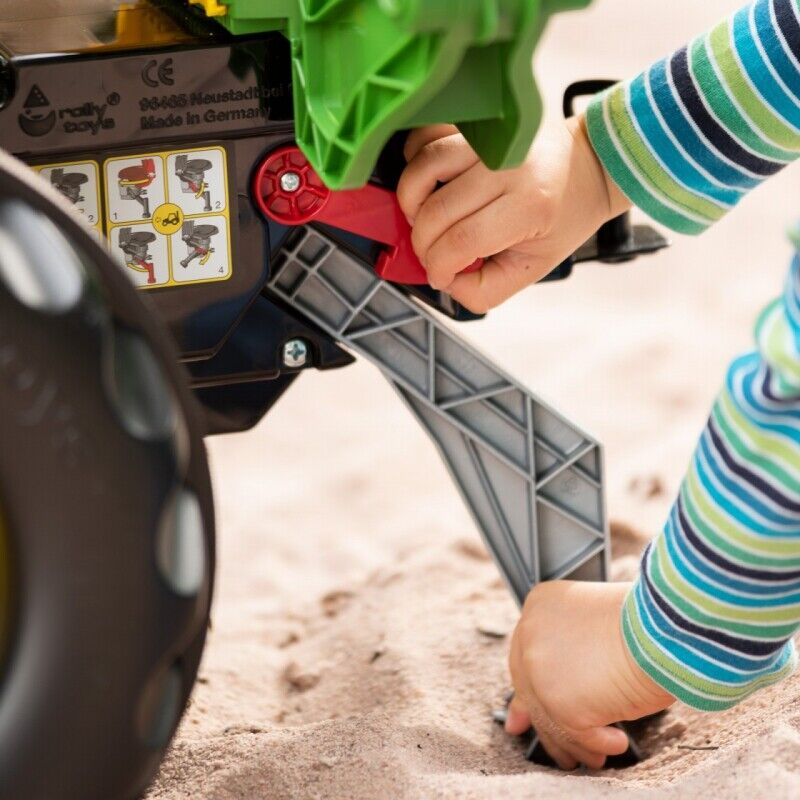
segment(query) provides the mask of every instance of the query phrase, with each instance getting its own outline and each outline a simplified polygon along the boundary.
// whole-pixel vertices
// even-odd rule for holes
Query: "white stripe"
[[[690,573],[697,578],[690,582],[697,591],[732,608],[739,608],[743,610],[752,610],[752,606],[737,603],[728,600],[724,601],[699,586],[697,582],[701,581],[705,584],[712,584],[720,590],[744,600],[753,600],[760,601],[765,609],[767,606],[766,601],[778,600],[800,595],[800,588],[795,580],[795,585],[782,591],[778,591],[767,593],[750,592],[727,585],[723,579],[725,574],[744,580],[740,576],[721,570],[715,565],[711,565],[712,569],[721,575],[719,579],[709,576],[701,571],[691,563],[676,545],[674,555],[670,553],[670,558],[682,576],[686,573]],[[797,622],[800,623],[800,600],[786,601],[779,605],[768,605],[771,610],[797,609]],[[680,526],[668,523],[666,530],[671,531],[673,539],[677,538]],[[699,552],[686,540],[684,535],[680,537],[693,553],[708,564]],[[678,568],[677,561],[683,566]],[[766,586],[773,585],[767,581]]]
[[[797,348],[797,343],[792,335],[791,327],[782,313],[782,303],[773,308],[765,317],[760,327],[759,340],[759,349],[764,360],[772,366],[774,371],[779,373],[784,381],[791,386],[800,390],[800,353]],[[791,366],[783,365],[779,366],[768,358],[766,350],[769,346],[769,341],[776,333],[781,341],[781,355],[786,356],[792,362]]]
[[[789,272],[785,281],[783,295],[784,301],[789,307],[789,317],[793,321],[792,328],[796,330],[796,334],[800,339],[800,255],[796,254],[793,257]]]
[[[626,109],[634,127],[640,138],[642,139],[651,155],[657,162],[661,168],[674,182],[691,194],[701,197],[724,212],[731,209],[732,205],[709,196],[695,187],[690,186],[678,178],[667,166],[658,155],[654,147],[650,143],[644,130],[641,126],[640,122],[631,105],[630,97],[631,83],[627,83],[625,87],[625,103]]]
[[[762,37],[763,32],[759,30],[755,21],[755,14],[756,2],[751,7],[749,18],[749,24],[751,37],[756,46],[767,69],[775,80],[786,94],[788,99],[794,106],[800,110],[800,100],[794,96],[791,90],[785,83],[771,61],[766,50]]]
[[[657,202],[669,208],[679,215],[706,227],[709,225],[709,220],[705,219],[682,207],[677,206],[667,197],[655,194],[648,188],[651,184],[639,171],[629,158],[617,136],[612,124],[608,105],[608,98],[604,98],[602,106],[604,121],[607,133],[613,144],[617,153],[637,180],[642,190]]]
[[[698,517],[704,526],[712,530],[716,530],[717,524],[711,522],[701,508],[699,499],[686,480],[683,487],[684,505],[691,505],[692,514],[687,508],[687,515],[690,519],[692,515]],[[737,540],[730,544],[739,550],[751,553],[753,560],[742,562],[736,561],[744,566],[752,566],[754,559],[762,558],[780,559],[782,556],[759,549],[747,543],[743,543]],[[746,537],[755,538],[752,533],[741,528],[735,521],[726,516],[726,522],[731,530],[735,530]],[[721,552],[721,554],[733,562],[735,559]],[[719,532],[720,538],[725,538],[725,532]],[[700,483],[699,476],[695,476],[696,483]],[[702,532],[698,530],[698,535],[705,538]],[[694,471],[694,463],[690,467],[690,472]],[[796,564],[792,569],[797,569]],[[715,548],[709,543],[709,547]]]
[[[778,124],[782,123],[791,133],[800,134],[800,130],[778,113],[765,99],[753,83],[741,60],[741,56],[735,44],[734,23],[734,17],[731,17],[728,23],[728,36],[730,49],[737,64],[743,80],[749,87],[764,107],[766,112],[771,114],[775,117]],[[800,152],[800,135],[795,146],[789,148],[770,138],[766,132],[762,130],[762,135],[775,147],[792,152]]]
[[[769,529],[769,534],[756,534],[771,541],[779,541],[788,540],[797,542],[798,556],[800,558],[800,516],[786,523],[774,522],[764,518],[764,527]],[[711,459],[718,469],[717,471],[723,473],[733,484],[738,485],[745,482],[731,470],[717,451],[711,438],[710,430],[706,429],[701,438],[706,444],[712,454]],[[755,486],[746,484],[749,493],[756,497],[759,502],[775,513],[785,518],[792,518],[793,514],[781,506]],[[760,512],[750,508],[737,498],[730,497],[731,502],[752,516],[760,516]],[[751,465],[738,459],[735,454],[730,454],[736,463],[748,469]],[[792,532],[785,535],[774,531],[779,528],[788,529]],[[705,462],[709,467],[708,457],[703,455]],[[717,482],[716,476],[711,476]]]
[[[726,413],[721,403],[718,403],[717,409],[721,415],[725,417],[729,426],[734,429],[737,435],[749,449],[767,455],[754,441],[749,433],[743,428]],[[799,454],[796,466],[784,460],[780,462],[781,469],[788,473],[795,480],[800,481],[800,456]],[[763,431],[761,433],[764,438],[775,440],[782,444],[786,442],[786,439],[779,437],[774,434]],[[745,413],[741,416],[747,416]]]
[[[796,543],[798,550],[797,556],[800,556],[800,532],[795,522],[783,523],[768,519],[754,508],[746,506],[725,487],[715,473],[706,454],[699,449],[694,454],[695,462],[704,467],[705,477],[720,496],[730,504],[736,507],[748,518],[765,530],[754,530],[748,522],[738,523],[747,526],[745,530],[752,536],[771,543]],[[731,513],[719,506],[719,512],[729,518]],[[710,502],[715,502],[709,497]],[[725,466],[720,464],[721,469]]]
[[[762,183],[765,176],[759,175],[753,172],[746,167],[734,161],[716,147],[705,135],[695,122],[686,108],[675,85],[671,70],[668,63],[665,71],[667,82],[672,92],[673,97],[688,124],[692,127],[696,134],[706,146],[706,149],[737,171]],[[739,141],[720,121],[713,111],[708,106],[705,100],[703,92],[698,89],[698,94],[707,111],[728,134],[739,143],[741,147],[760,159],[764,158],[761,154],[756,154]],[[687,57],[690,57],[690,48],[687,52]],[[691,74],[691,60],[690,62],[690,76]],[[713,60],[710,61],[713,69]],[[695,82],[692,76],[691,81]]]
[[[737,686],[742,685],[711,678],[703,672],[698,672],[677,659],[675,655],[661,645],[660,639],[666,639],[685,648],[701,658],[714,664],[720,664],[721,662],[705,654],[693,645],[683,642],[656,622],[649,608],[636,597],[636,608],[640,615],[647,618],[652,626],[659,632],[659,639],[652,639],[646,628],[642,625],[645,635],[654,644],[672,661],[677,661],[682,667],[707,680],[727,686]],[[688,636],[708,642],[727,653],[745,659],[749,657],[740,651],[699,635],[680,628],[681,632]],[[765,674],[769,674],[771,667],[755,667],[750,670],[745,670],[722,663],[723,667],[741,675],[748,675],[753,679]],[[787,641],[782,635],[776,639],[755,639],[737,634],[730,634],[735,638],[762,643],[774,642],[776,644]],[[672,611],[689,625],[697,626],[697,622],[689,619],[670,603],[668,599],[664,598]],[[647,594],[654,606],[658,607],[646,585],[642,581],[639,585],[642,594]],[[664,574],[659,568],[662,580],[666,581]],[[651,564],[647,572],[652,574],[653,568]],[[781,650],[777,650],[780,658]]]
[[[650,75],[650,69],[644,73],[644,80],[646,93],[652,109],[662,128],[673,144],[678,150],[687,162],[689,162],[697,171],[701,173],[708,182],[726,190],[736,192],[741,198],[746,192],[746,190],[731,186],[718,179],[709,172],[699,163],[695,160],[685,148],[669,127],[662,113],[655,100]]]
[[[704,653],[695,646],[682,641],[668,630],[657,624],[645,602],[637,602],[636,606],[640,616],[645,617],[660,635],[654,639],[642,624],[644,632],[648,639],[652,643],[671,660],[678,662],[682,668],[710,682],[731,687],[742,687],[740,683],[711,677],[704,672],[700,672],[679,660],[675,654],[663,646],[662,640],[670,641],[688,650],[707,662],[721,666],[730,671],[747,678],[750,682],[764,675],[769,675],[775,665],[747,670],[721,662]],[[683,634],[702,641],[709,641],[713,646],[739,657],[748,658],[739,651],[719,644],[715,641],[709,640],[700,635],[682,630]],[[640,584],[642,593],[646,592],[647,588],[644,584]],[[785,641],[784,637],[773,640],[777,643]],[[766,640],[753,640],[748,637],[736,637],[761,642]],[[776,657],[781,657],[782,650],[778,650]],[[671,606],[673,612],[678,610]],[[696,622],[688,621],[696,626]]]
[[[741,365],[734,372],[732,366],[728,373],[730,374],[736,401],[746,407],[745,416],[764,427],[769,427],[777,424],[786,426],[798,431],[797,439],[788,438],[783,434],[770,430],[768,435],[779,436],[791,446],[796,445],[800,442],[800,422],[797,417],[782,413],[786,410],[784,405],[772,404],[773,411],[765,411],[752,404],[744,393],[744,380],[751,374],[751,370],[747,369],[747,365]],[[753,378],[753,382],[758,384],[760,375],[766,375],[767,360],[762,357],[757,371]],[[760,388],[755,388],[755,394],[766,403],[772,403],[761,392]],[[800,399],[796,408],[800,409]],[[773,483],[773,479],[766,482]],[[776,372],[773,367],[772,372]]]
[[[789,586],[768,596],[783,596],[800,591],[800,580],[796,577],[787,578],[776,568],[769,579],[754,578],[750,576],[745,576],[721,566],[717,563],[712,561],[692,544],[681,522],[677,504],[670,513],[665,529],[673,532],[673,536],[684,541],[687,548],[691,549],[697,559],[707,565],[709,569],[723,576],[729,575],[732,580],[765,587]],[[748,568],[753,568],[753,564],[741,562],[715,547],[709,540],[704,539],[704,545],[715,553],[726,562]],[[725,583],[719,584],[730,591],[738,591],[731,588]],[[763,594],[753,594],[754,598],[764,596]],[[718,583],[715,579],[705,578],[711,582]],[[791,569],[796,571],[797,567],[787,567],[787,571]]]
[[[800,72],[800,63],[795,57],[785,38],[783,32],[778,24],[774,0],[770,1],[770,13],[774,30],[779,41],[788,58],[796,67]],[[797,19],[797,9],[796,5],[790,4]],[[797,23],[800,24],[800,19]]]
[[[751,131],[756,138],[763,142],[765,146],[771,147],[782,151],[786,153],[785,157],[779,158],[768,156],[756,151],[740,139],[708,106],[705,96],[702,92],[701,97],[703,103],[720,126],[746,150],[755,157],[778,164],[788,164],[796,158],[791,151],[777,145],[766,137],[764,133],[756,126],[742,108],[737,99],[733,96],[728,83],[727,76],[716,60],[711,42],[711,33],[703,37],[703,46],[712,69],[726,96],[731,104],[739,113],[744,123]],[[763,181],[765,176],[754,176]]]

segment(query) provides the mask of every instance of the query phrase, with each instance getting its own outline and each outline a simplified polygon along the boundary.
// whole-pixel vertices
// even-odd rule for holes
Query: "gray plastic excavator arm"
[[[378,278],[367,264],[342,249],[318,230],[307,227],[297,231],[274,264],[268,290],[347,347],[375,364],[433,439],[500,570],[520,605],[534,584],[552,579],[606,580],[608,570],[608,537],[603,490],[603,467],[601,446],[459,337],[436,316],[392,285]]]

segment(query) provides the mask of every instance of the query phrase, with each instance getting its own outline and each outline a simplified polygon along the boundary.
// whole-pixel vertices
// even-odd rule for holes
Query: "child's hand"
[[[627,737],[623,732],[607,725],[619,721],[636,719],[661,710],[674,703],[674,698],[651,680],[632,659],[623,640],[620,621],[622,604],[631,584],[555,581],[538,584],[528,596],[511,644],[510,668],[515,690],[505,730],[514,735],[522,734],[533,724],[546,750],[562,769],[574,769],[580,762],[594,769],[602,768],[607,755],[621,754],[627,747]]]
[[[514,170],[493,172],[485,167],[463,137],[452,126],[436,126],[412,132],[406,144],[407,167],[397,189],[400,205],[413,226],[413,246],[428,274],[430,284],[451,294],[455,299],[473,311],[482,312],[494,307],[525,287],[539,280],[585,242],[601,224],[630,207],[630,203],[603,170],[590,144],[582,118],[574,118],[540,133],[524,165]],[[480,272],[462,275],[458,273],[479,258],[488,258]]]

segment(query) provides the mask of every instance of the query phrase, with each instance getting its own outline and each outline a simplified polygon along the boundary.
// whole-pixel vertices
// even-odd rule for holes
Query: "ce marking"
[[[174,70],[172,58],[168,58],[160,62],[155,59],[149,60],[142,71],[142,78],[145,84],[152,88],[158,88],[159,84],[170,86],[174,85],[174,80],[173,76]]]

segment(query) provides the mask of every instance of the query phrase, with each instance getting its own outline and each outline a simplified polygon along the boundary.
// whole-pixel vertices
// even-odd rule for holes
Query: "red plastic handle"
[[[266,158],[256,173],[254,189],[255,201],[264,214],[282,225],[300,225],[315,221],[382,243],[385,247],[375,266],[376,273],[385,280],[405,284],[427,284],[427,275],[411,245],[411,228],[400,207],[395,193],[381,187],[370,184],[360,189],[334,192],[327,188],[298,148],[289,146],[275,151]],[[472,272],[482,268],[483,260],[478,260],[463,271]]]

